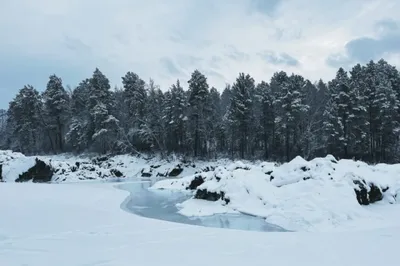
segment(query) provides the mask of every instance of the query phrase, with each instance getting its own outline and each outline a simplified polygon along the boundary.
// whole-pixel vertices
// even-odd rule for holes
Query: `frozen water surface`
[[[151,190],[147,189],[152,185],[148,180],[143,182],[139,182],[122,184],[118,187],[130,192],[130,196],[125,200],[121,207],[125,210],[140,216],[150,218],[180,223],[217,228],[223,228],[244,230],[268,232],[281,232],[286,230],[276,225],[267,223],[264,219],[257,217],[241,214],[219,214],[203,217],[187,217],[178,213],[177,203],[181,203],[191,196],[183,193],[164,190]]]

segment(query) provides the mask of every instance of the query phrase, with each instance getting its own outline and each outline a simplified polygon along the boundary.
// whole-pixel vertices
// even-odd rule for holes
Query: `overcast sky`
[[[137,72],[146,82],[150,77],[165,90],[179,78],[186,89],[189,76],[195,68],[207,75],[210,85],[222,89],[226,82],[232,83],[240,71],[250,73],[257,81],[268,80],[275,71],[283,70],[298,73],[312,80],[332,78],[339,66],[347,67],[357,62],[363,63],[383,57],[392,64],[400,66],[400,0],[232,0],[46,0],[0,0],[0,104],[0,108],[5,108],[18,90],[26,84],[31,84],[41,91],[45,88],[48,76],[54,73],[62,77],[65,85],[75,86],[83,79],[90,76],[96,66],[109,77],[112,86],[121,84],[121,77],[128,71]]]

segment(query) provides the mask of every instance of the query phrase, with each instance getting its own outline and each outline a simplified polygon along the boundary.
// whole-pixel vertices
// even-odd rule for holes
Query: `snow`
[[[20,174],[26,171],[35,164],[35,160],[34,157],[26,157],[21,153],[15,153],[11,151],[7,150],[5,151],[0,151],[0,163],[2,166],[2,171],[3,181],[9,182],[13,182],[18,178]]]
[[[124,178],[134,178],[141,177],[142,173],[150,173],[151,177],[164,176],[179,165],[183,167],[183,171],[179,176],[192,175],[206,166],[221,164],[221,161],[207,162],[198,161],[195,165],[188,163],[184,164],[177,158],[167,161],[157,157],[149,158],[126,155],[119,155],[110,157],[103,161],[93,155],[82,156],[78,157],[66,154],[51,156],[28,156],[7,150],[8,151],[0,151],[0,162],[3,166],[3,170],[2,177],[4,182],[13,182],[17,179],[19,175],[26,171],[35,164],[35,159],[37,158],[52,166],[56,171],[51,182],[81,182],[87,180],[115,180],[116,178],[112,172],[113,170],[117,170],[122,173]]]
[[[207,201],[198,199],[192,199],[179,204],[177,204],[178,210],[179,209],[178,213],[179,213],[186,216],[194,216],[198,217],[205,216],[209,216],[215,214],[238,213],[230,208],[227,207],[223,205],[220,201],[214,202]]]
[[[276,265],[352,265],[399,264],[397,248],[400,243],[400,205],[396,199],[400,189],[400,165],[377,164],[373,165],[351,160],[337,160],[331,156],[307,161],[299,157],[281,165],[271,162],[255,162],[220,160],[210,162],[200,161],[184,163],[177,158],[168,161],[157,158],[148,158],[125,155],[102,158],[87,155],[78,157],[66,154],[54,156],[28,156],[10,151],[0,151],[0,161],[4,183],[0,183],[0,265],[69,265],[180,265],[184,262],[189,265],[202,265],[209,262],[233,266],[246,264],[261,265],[268,263]],[[198,219],[206,221],[213,214],[232,215],[250,215],[264,218],[267,224],[276,225],[295,232],[271,232],[265,233],[196,226],[181,223],[173,218],[179,215],[190,220]],[[36,158],[44,161],[57,170],[51,181],[55,184],[14,183],[18,176],[34,165]],[[117,188],[116,181],[140,180],[145,172],[148,180],[161,179],[152,186],[151,191],[163,190],[167,203],[158,200],[156,194],[143,195],[143,199],[133,197],[126,191]],[[365,183],[366,191],[370,191],[373,183],[383,194],[382,200],[367,206],[359,205],[354,189],[358,188],[354,181]],[[152,208],[151,204],[162,204],[149,213],[162,220],[150,219],[127,212],[126,204],[128,195],[130,204],[141,203],[134,208]],[[216,201],[194,198],[198,191],[216,192],[224,196]],[[186,193],[179,203],[175,203],[167,196],[172,190]],[[166,178],[172,170],[182,166],[183,172],[177,178]],[[112,169],[123,172],[124,179],[116,179],[112,174]],[[233,221],[234,226],[220,226],[230,228],[241,228],[240,218]],[[200,181],[194,190],[188,190],[194,180]],[[168,216],[174,222],[162,221],[163,215]],[[206,227],[217,224],[210,219]],[[170,210],[177,211],[176,215],[168,215]],[[176,209],[172,208],[168,204],[176,205]],[[253,225],[259,226],[256,220]]]
[[[378,165],[374,166],[359,162],[348,160],[337,161],[331,155],[325,158],[318,158],[308,162],[298,156],[290,162],[281,165],[269,164],[251,165],[240,162],[218,167],[212,172],[202,173],[175,180],[162,180],[153,185],[153,189],[163,189],[185,191],[194,178],[201,178],[205,181],[198,186],[194,193],[201,190],[211,192],[224,193],[224,198],[229,199],[228,203],[221,199],[215,202],[209,202],[192,197],[179,205],[180,213],[189,217],[209,215],[220,213],[238,212],[263,217],[270,223],[280,226],[288,230],[313,232],[346,231],[363,230],[398,225],[397,217],[380,206],[390,203],[398,205],[395,198],[400,190],[400,165]],[[367,206],[361,206],[357,200],[354,180],[376,185],[382,190],[389,188],[383,195],[382,202]],[[387,206],[394,209],[394,205]]]
[[[376,265],[384,264],[395,265],[399,264],[398,248],[400,241],[400,231],[398,226],[379,229],[371,231],[336,233],[264,233],[193,226],[144,218],[126,212],[118,207],[129,193],[114,188],[114,184],[94,182],[90,183],[38,184],[28,184],[0,183],[0,265],[15,266],[25,265],[34,266],[78,266],[105,266],[156,265],[173,266],[180,265],[203,266],[206,262],[233,266],[274,264],[278,266],[283,265],[333,266]],[[396,213],[400,213],[397,205],[393,205]]]

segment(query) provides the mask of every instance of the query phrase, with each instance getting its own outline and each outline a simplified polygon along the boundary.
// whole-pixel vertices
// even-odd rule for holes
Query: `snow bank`
[[[217,213],[238,212],[264,217],[270,223],[276,224],[289,230],[314,231],[334,230],[359,226],[361,219],[367,226],[380,226],[385,223],[385,219],[371,207],[362,207],[378,201],[385,203],[396,203],[396,197],[400,189],[400,165],[386,165],[382,164],[374,166],[349,160],[343,160],[337,161],[332,155],[325,158],[318,158],[308,162],[298,156],[290,162],[279,166],[271,163],[263,163],[256,165],[251,165],[240,162],[218,167],[213,171],[197,174],[174,180],[162,180],[153,185],[152,189],[193,190],[193,198],[179,205],[180,213],[187,216],[203,216]]]
[[[157,178],[162,179],[166,177],[178,177],[195,174],[196,172],[211,171],[221,162],[196,162],[196,164],[175,159],[169,161],[156,158],[147,159],[128,155],[111,156],[83,156],[77,157],[64,154],[53,156],[28,156],[7,150],[8,151],[0,151],[0,180],[7,182],[12,182],[19,181],[18,178],[24,173],[31,169],[31,172],[36,172],[36,158],[43,162],[51,168],[53,172],[50,182],[78,182],[88,180],[119,180],[127,178]]]
[[[21,153],[15,153],[11,151],[7,150],[5,151],[0,151],[0,164],[2,167],[2,175],[0,176],[0,180],[7,182],[14,182],[18,178],[20,174],[27,171],[31,167],[35,164],[35,157],[26,157]]]

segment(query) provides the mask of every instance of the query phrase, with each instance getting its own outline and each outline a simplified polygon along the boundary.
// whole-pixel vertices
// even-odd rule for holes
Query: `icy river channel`
[[[266,222],[265,219],[243,214],[219,214],[203,217],[187,217],[179,214],[176,204],[184,201],[192,196],[184,193],[164,190],[151,190],[147,189],[151,186],[151,181],[140,181],[142,182],[127,183],[119,185],[119,188],[130,192],[130,195],[121,206],[124,210],[143,217],[193,225],[218,228],[222,228],[254,231],[267,232],[280,232],[287,231],[278,226]]]

